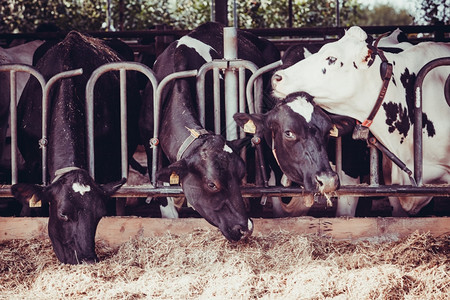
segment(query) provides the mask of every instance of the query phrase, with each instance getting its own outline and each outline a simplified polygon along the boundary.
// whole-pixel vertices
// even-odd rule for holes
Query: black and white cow
[[[158,172],[158,180],[169,181],[170,175],[175,174],[179,177],[187,202],[209,222],[218,228],[228,240],[235,241],[251,234],[253,229],[252,221],[249,219],[240,190],[241,182],[245,174],[245,165],[238,152],[243,142],[238,140],[232,142],[226,141],[224,137],[205,130],[199,121],[197,107],[195,78],[174,80],[165,90],[162,101],[161,129],[159,134],[161,147],[171,164]],[[189,34],[174,42],[157,58],[154,69],[159,80],[172,73],[179,71],[199,69],[206,62],[223,58],[223,26],[217,23],[207,23],[200,26]],[[273,45],[267,41],[259,39],[243,31],[238,31],[238,58],[252,61],[260,67],[279,59],[279,53]],[[151,87],[148,85],[141,112],[140,125],[143,141],[148,141],[153,135],[153,101]],[[211,86],[207,82],[206,127],[211,128],[213,114],[207,112],[212,111]],[[151,150],[147,142],[145,144],[149,162],[151,162]]]
[[[329,116],[312,102],[312,97],[305,93],[290,94],[285,100],[278,102],[274,108],[265,114],[256,114],[236,113],[234,118],[238,125],[248,132],[264,138],[271,148],[281,169],[288,179],[303,186],[306,191],[317,192],[323,195],[335,191],[339,186],[339,176],[331,169],[327,153],[328,138],[333,124]],[[295,199],[291,206],[298,206],[289,209],[294,215],[308,210],[314,203],[314,198],[311,194],[300,199]]]
[[[450,55],[450,44],[426,42],[411,46],[399,53],[384,53],[388,63],[393,64],[392,74],[382,103],[372,122],[365,122],[374,107],[383,84],[380,74],[381,57],[368,45],[366,33],[360,27],[351,27],[340,40],[324,45],[320,51],[286,69],[274,73],[272,84],[275,96],[281,98],[298,91],[304,91],[314,96],[315,103],[332,113],[349,116],[367,125],[375,137],[406,164],[409,169],[413,170],[413,150],[414,94],[413,88],[416,75],[425,64],[433,59]],[[449,73],[449,67],[441,67],[431,72],[424,81],[423,110],[424,155],[423,160],[424,170],[423,177],[424,183],[450,183],[450,159],[447,154],[450,149],[450,123],[440,121],[450,116],[450,109],[444,98],[443,87]],[[390,198],[395,214],[401,214],[401,209],[411,214],[415,214],[430,201],[430,197],[399,197],[400,207],[394,198]],[[389,184],[410,184],[409,176],[394,164],[390,173],[390,178],[384,178]]]
[[[27,203],[32,200],[39,200],[50,204],[48,231],[57,257],[62,263],[75,264],[85,262],[90,264],[98,260],[95,251],[95,235],[98,222],[106,213],[106,202],[111,194],[118,190],[126,180],[121,178],[120,161],[120,130],[119,77],[117,72],[109,72],[99,78],[94,92],[95,172],[97,183],[87,173],[85,109],[85,86],[93,70],[106,63],[122,61],[122,57],[102,41],[72,31],[68,34],[64,40],[48,50],[38,62],[36,68],[47,79],[61,72],[83,67],[83,75],[61,80],[51,88],[49,103],[48,141],[48,154],[47,169],[52,183],[46,186],[22,183],[13,185],[11,189],[14,197],[23,203]],[[18,106],[18,138],[19,148],[25,160],[33,182],[41,182],[40,174],[41,162],[39,143],[41,136],[41,113],[42,99],[40,86],[34,78],[27,83]],[[136,89],[132,85],[133,80],[130,76],[127,81],[129,85],[127,89],[128,109],[128,131],[129,153],[133,153],[138,141],[137,117],[140,99]]]
[[[355,124],[355,120],[351,118],[332,114],[328,114],[335,126],[334,135],[338,134],[342,140],[342,169],[339,174],[340,182],[341,185],[354,185],[359,184],[362,177],[368,175],[369,169],[369,156],[367,144],[365,141],[351,139],[351,133]],[[320,50],[324,43],[314,43],[312,44],[299,44],[289,47],[284,53],[282,59],[282,64],[278,69],[284,69],[293,65]],[[413,45],[408,43],[406,37],[400,29],[397,29],[387,36],[383,36],[378,42],[378,46],[387,51],[397,53]],[[357,206],[359,197],[351,196],[340,196],[337,201],[336,216],[355,216]],[[294,202],[286,205],[280,203],[276,203],[277,199],[272,199],[274,207],[281,207],[281,216],[301,214],[306,214],[308,210],[303,201],[294,198]],[[295,122],[297,128],[301,128],[305,131],[308,122],[304,122],[305,117],[301,118],[302,114],[297,109],[296,113],[291,114],[287,117],[278,119],[281,125],[290,126]],[[300,173],[303,168],[301,156],[294,164],[291,164],[293,157],[286,156],[278,159],[278,161],[286,159],[285,168],[292,168],[292,172],[287,172],[286,175],[295,171]],[[336,165],[335,154],[335,138],[328,139],[327,151],[326,151],[331,164]],[[307,94],[299,95],[295,93],[284,100],[290,102],[297,97],[299,102],[302,98],[313,98]],[[317,121],[316,124],[321,125],[323,131],[332,125],[327,122],[321,122]],[[284,146],[276,144],[277,140],[272,140],[275,148]],[[296,181],[293,177],[288,176],[289,179],[303,185],[303,182]],[[295,152],[295,149],[290,150],[286,144],[286,152]],[[314,119],[318,113],[314,113],[310,119]],[[321,109],[313,104],[316,111]],[[270,113],[276,115],[281,112],[280,111]],[[290,208],[296,206],[298,210]],[[295,143],[290,145],[295,148]],[[324,155],[322,158],[327,159]]]

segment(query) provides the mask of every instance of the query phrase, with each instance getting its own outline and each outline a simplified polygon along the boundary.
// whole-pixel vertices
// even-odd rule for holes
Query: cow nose
[[[247,225],[248,226],[238,225],[233,226],[232,230],[235,232],[239,232],[241,234],[241,238],[239,239],[244,239],[252,235],[253,231],[253,222],[250,218],[249,220],[248,218]]]
[[[332,171],[327,171],[329,172],[322,172],[318,174],[317,174],[315,178],[317,183],[319,192],[322,194],[335,191],[339,187],[340,183],[339,180],[337,173],[336,173]]]

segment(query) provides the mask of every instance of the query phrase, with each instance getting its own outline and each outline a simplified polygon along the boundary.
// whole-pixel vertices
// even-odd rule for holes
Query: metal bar
[[[1,66],[0,67],[0,71],[7,71],[14,74],[14,77],[11,73],[11,79],[13,78],[14,83],[10,82],[11,89],[10,93],[11,97],[10,102],[10,111],[11,141],[11,154],[12,180],[12,184],[17,183],[18,179],[17,162],[17,120],[17,96],[15,78],[15,72],[24,72],[28,73],[36,78],[41,86],[41,89],[43,94],[42,99],[44,99],[44,94],[46,83],[45,78],[37,70],[30,66],[22,64],[6,64]],[[46,166],[46,157],[42,162],[42,167]]]
[[[187,71],[183,71],[177,72],[170,74],[161,80],[159,84],[154,86],[154,135],[152,144],[153,148],[152,161],[152,182],[155,187],[157,186],[156,174],[158,161],[158,149],[157,145],[159,144],[158,138],[159,134],[160,120],[161,108],[162,94],[164,89],[170,81],[177,79],[192,77],[198,76],[198,70],[189,70]],[[156,90],[155,86],[157,86]]]
[[[18,171],[17,138],[17,95],[16,74],[16,70],[10,70],[10,119],[11,141],[11,183],[14,184],[18,182]]]
[[[221,108],[220,101],[220,73],[219,68],[213,68],[213,79],[214,111],[214,132],[217,134],[221,134],[221,129],[220,127],[221,121],[220,106]],[[205,106],[205,102],[203,102],[203,107]],[[204,126],[205,128],[205,124],[201,124]]]
[[[339,189],[331,194],[332,197],[345,195],[371,197],[372,196],[429,196],[450,197],[450,185],[424,185],[420,187],[395,185],[383,185],[375,187],[364,185],[354,185],[352,186],[343,186]],[[151,185],[132,186],[128,185],[121,187],[112,197],[147,197],[184,196],[183,189],[179,186],[161,187],[155,188]],[[298,187],[281,187],[277,186],[259,187],[250,187],[242,186],[241,191],[243,197],[260,197],[264,196],[273,197],[293,197],[315,194]],[[0,198],[8,198],[12,197],[10,185],[4,185],[0,187]]]
[[[143,73],[149,80],[153,86],[154,94],[155,95],[156,86],[159,84],[154,73],[150,68],[143,64],[135,62],[113,62],[102,65],[93,71],[86,85],[86,120],[87,142],[87,147],[88,169],[90,176],[95,180],[94,141],[94,107],[93,103],[94,97],[94,90],[95,84],[100,76],[109,71],[120,71],[124,70],[129,71],[135,71]],[[122,174],[124,174],[124,169],[123,154],[122,157]],[[122,99],[126,102],[126,96],[121,96],[121,103]],[[121,125],[122,123],[123,115],[121,111]],[[126,93],[126,88],[123,92],[121,88],[121,92]],[[126,103],[124,103],[122,104],[126,107]],[[123,83],[121,79],[121,87]],[[125,82],[125,88],[126,86],[126,80]]]
[[[424,66],[422,68],[418,73],[416,79],[414,87],[415,95],[415,111],[414,134],[414,177],[416,182],[420,187],[423,183],[423,155],[422,132],[422,86],[425,76],[433,69],[440,66],[450,65],[450,57],[445,57],[443,58],[439,58],[431,61]]]
[[[233,140],[237,139],[237,124],[234,122],[233,115],[238,112],[238,76],[235,68],[226,67],[225,72],[225,81],[224,85],[225,89],[225,118],[226,140]],[[225,27],[223,31],[224,59],[228,61],[233,60],[238,58],[237,27]]]
[[[369,171],[370,175],[369,179],[370,181],[370,186],[379,186],[379,177],[378,173],[379,167],[378,151],[376,147],[375,146],[371,146],[369,147],[370,157],[370,169]]]
[[[120,113],[121,135],[121,164],[122,178],[128,178],[128,147],[127,134],[128,130],[127,125],[127,86],[126,69],[120,69]]]
[[[246,93],[247,97],[247,101],[249,109],[249,112],[252,114],[256,112],[261,112],[261,104],[259,100],[257,104],[255,104],[253,94],[255,81],[260,80],[262,80],[261,77],[264,73],[269,72],[277,68],[282,65],[282,61],[280,60],[275,62],[256,70],[253,74],[249,79],[247,83]],[[262,87],[262,82],[261,85]]]

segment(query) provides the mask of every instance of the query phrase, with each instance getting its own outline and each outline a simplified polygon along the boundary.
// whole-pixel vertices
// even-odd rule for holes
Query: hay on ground
[[[354,243],[334,240],[317,236],[294,235],[283,232],[274,232],[265,236],[259,235],[250,237],[247,241],[233,244],[226,241],[220,233],[214,230],[195,230],[191,234],[178,236],[170,234],[160,237],[135,238],[115,249],[101,242],[97,242],[97,252],[101,261],[94,265],[64,265],[59,263],[54,254],[49,240],[16,240],[0,243],[0,297],[7,299],[145,299],[214,299],[414,299],[446,299],[450,293],[450,236],[435,238],[428,234],[415,233],[397,242],[372,243],[365,241]]]

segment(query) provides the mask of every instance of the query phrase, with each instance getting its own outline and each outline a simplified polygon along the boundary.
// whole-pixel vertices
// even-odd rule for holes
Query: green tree
[[[360,19],[359,25],[364,26],[377,26],[400,25],[411,25],[413,22],[413,17],[409,14],[407,10],[403,9],[398,10],[394,8],[389,5],[383,4],[377,4],[372,9],[366,8],[364,10],[366,14],[362,17]]]

